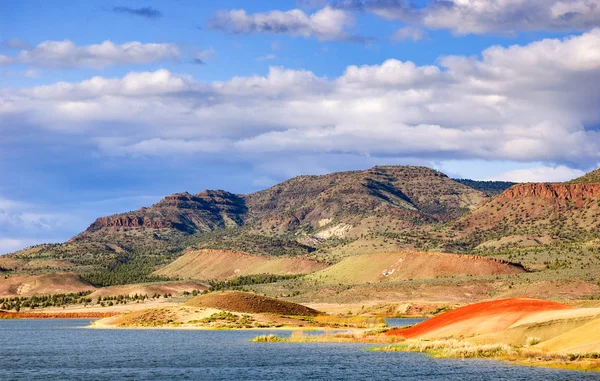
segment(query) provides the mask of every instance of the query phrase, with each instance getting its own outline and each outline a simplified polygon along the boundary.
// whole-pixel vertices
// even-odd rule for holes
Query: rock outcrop
[[[223,227],[242,224],[246,208],[244,198],[231,193],[217,190],[218,191],[206,191],[193,195],[186,192],[169,195],[154,205],[148,208],[142,208],[133,212],[98,218],[85,232],[91,233],[105,229],[111,230],[136,229],[140,228],[153,229],[175,229],[180,231],[192,233],[199,230],[212,230],[217,227]]]
[[[587,184],[543,183],[529,183],[525,184],[518,184],[513,186],[498,196],[498,199],[502,200],[531,197],[556,200],[577,201],[593,198],[600,198],[600,184]]]

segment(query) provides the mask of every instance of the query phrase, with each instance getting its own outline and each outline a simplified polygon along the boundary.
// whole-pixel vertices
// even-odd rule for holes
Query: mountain
[[[265,227],[272,223],[279,229],[294,231],[302,226],[312,230],[318,229],[329,220],[339,219],[349,223],[355,223],[368,215],[392,215],[403,220],[425,222],[448,221],[460,216],[486,198],[483,193],[456,182],[439,172],[425,167],[393,166],[378,166],[365,171],[342,172],[319,176],[299,176],[265,190],[245,196],[249,212],[249,220]]]
[[[63,244],[39,245],[2,257],[0,267],[5,273],[75,272],[96,287],[165,279],[167,272],[155,271],[181,256],[186,249],[199,250],[208,249],[275,257],[300,257],[332,264],[352,255],[402,250],[438,251],[489,255],[510,261],[516,256],[531,267],[562,265],[565,253],[579,248],[567,244],[582,245],[600,236],[600,184],[589,183],[515,184],[496,195],[492,195],[511,184],[503,182],[456,181],[437,171],[423,167],[401,166],[378,166],[367,170],[342,172],[318,176],[299,176],[264,190],[245,195],[234,194],[221,190],[208,190],[195,194],[184,192],[168,196],[150,207],[97,219],[84,231]],[[541,247],[548,252],[543,257],[517,248]],[[593,172],[583,178],[594,178]]]
[[[99,218],[84,232],[82,236],[100,231],[115,231],[123,229],[172,229],[187,233],[194,233],[198,231],[207,231],[234,226],[241,226],[243,222],[242,216],[247,212],[244,199],[231,193],[223,191],[211,191],[207,190],[195,195],[186,192],[167,196],[156,204],[148,208],[142,208],[137,211]]]
[[[92,287],[192,278],[199,282],[217,279],[230,279],[257,293],[306,301],[364,302],[372,299],[401,298],[436,298],[440,295],[452,295],[458,300],[504,295],[508,296],[545,294],[549,297],[597,298],[600,288],[600,183],[593,183],[594,173],[581,177],[587,180],[564,183],[532,183],[514,184],[451,179],[437,171],[423,167],[379,166],[367,170],[334,173],[320,176],[299,176],[258,192],[242,195],[220,190],[173,194],[146,208],[97,219],[84,231],[65,243],[38,245],[0,258],[0,270],[8,281],[14,277],[69,273],[74,280]],[[260,284],[267,279],[276,279],[274,283]]]
[[[238,195],[220,190],[208,190],[195,194],[185,192],[168,196],[150,207],[97,219],[83,232],[63,244],[39,245],[10,255],[6,258],[18,259],[8,271],[31,271],[31,263],[40,260],[60,260],[60,270],[79,272],[87,280],[98,286],[137,282],[155,278],[151,274],[156,268],[174,260],[187,248],[229,250],[261,255],[287,255],[306,256],[323,248],[339,247],[366,234],[409,231],[455,220],[488,198],[484,193],[453,180],[438,171],[423,167],[397,166],[381,166],[362,171],[339,172],[320,176],[299,176],[267,189],[247,195]],[[53,270],[52,265],[43,270]]]
[[[480,246],[489,248],[502,246],[506,247],[533,246],[574,242],[585,242],[600,237],[600,183],[528,183],[515,185],[493,198],[459,219],[449,228],[450,234],[458,237],[453,243],[458,245],[452,251],[468,251]]]

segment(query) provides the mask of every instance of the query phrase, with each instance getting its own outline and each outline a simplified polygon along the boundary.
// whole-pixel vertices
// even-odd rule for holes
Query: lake
[[[500,362],[480,360],[433,359],[418,353],[365,352],[368,345],[352,344],[252,343],[247,341],[260,334],[271,333],[290,335],[288,331],[113,330],[84,329],[92,320],[0,320],[0,380],[217,380],[300,380],[313,379],[336,380],[395,380],[399,379],[418,380],[599,380],[600,374],[507,365]],[[393,325],[404,325],[412,323],[394,320]]]

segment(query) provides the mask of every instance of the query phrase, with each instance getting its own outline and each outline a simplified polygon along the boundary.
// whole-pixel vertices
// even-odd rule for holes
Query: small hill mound
[[[519,320],[506,330],[499,331],[494,333],[481,335],[469,338],[469,342],[480,345],[501,343],[516,346],[526,345],[529,338],[537,338],[540,342],[544,342],[577,328],[593,320],[600,319],[600,308],[577,308],[575,309],[556,310],[530,314],[526,317]]]
[[[574,353],[600,353],[600,318],[598,318],[546,341],[540,344],[539,348],[553,352]]]
[[[520,320],[537,313],[573,309],[574,307],[554,302],[536,299],[520,298],[511,298],[471,304],[442,314],[409,328],[391,330],[386,334],[401,336],[407,338],[427,338],[466,337],[476,335],[489,334],[507,329]]]
[[[191,292],[195,290],[203,291],[208,289],[207,285],[197,282],[191,281],[189,282],[172,282],[146,283],[123,285],[106,287],[98,289],[88,296],[90,298],[94,298],[112,296],[127,295],[132,296],[136,294],[139,295],[147,295],[151,296],[155,294],[173,294],[173,295],[182,293],[185,291]]]
[[[600,183],[600,169],[597,169],[584,175],[580,177],[570,181],[567,183],[574,184],[583,184]]]
[[[186,306],[191,306],[224,310],[246,313],[263,313],[283,315],[302,316],[315,316],[320,314],[318,311],[302,305],[249,293],[234,291],[224,291],[226,292],[211,293],[198,296],[185,303]]]
[[[51,273],[53,274],[35,275],[16,275],[5,278],[0,278],[0,297],[26,296],[71,293],[75,293],[83,291],[93,290],[96,288],[84,281],[80,277],[73,273]]]
[[[456,276],[479,275],[517,274],[525,271],[521,265],[495,259],[465,255],[412,251],[400,251],[394,252],[366,254],[347,257],[338,263],[311,276],[325,282],[334,283],[357,284],[371,282],[395,281],[411,279],[423,279]]]
[[[328,266],[324,263],[304,258],[292,257],[272,257],[260,256],[226,250],[198,250],[188,252],[170,264],[154,273],[155,275],[188,279],[209,280],[225,280],[243,276],[261,274],[285,275],[306,274],[320,270]]]

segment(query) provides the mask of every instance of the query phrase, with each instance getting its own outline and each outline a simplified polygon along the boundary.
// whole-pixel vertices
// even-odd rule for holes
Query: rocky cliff
[[[208,231],[220,227],[243,225],[243,217],[246,212],[245,200],[241,197],[225,191],[206,191],[193,195],[186,192],[170,195],[150,207],[127,213],[98,218],[85,232],[92,233],[102,230],[146,229],[175,229],[179,231],[191,233],[198,231]]]
[[[600,198],[600,183],[596,184],[583,184],[575,183],[571,184],[559,183],[529,183],[525,184],[518,184],[513,186],[502,193],[498,197],[499,200],[519,199],[532,197],[537,198],[549,199],[557,201],[584,201],[591,198]]]

